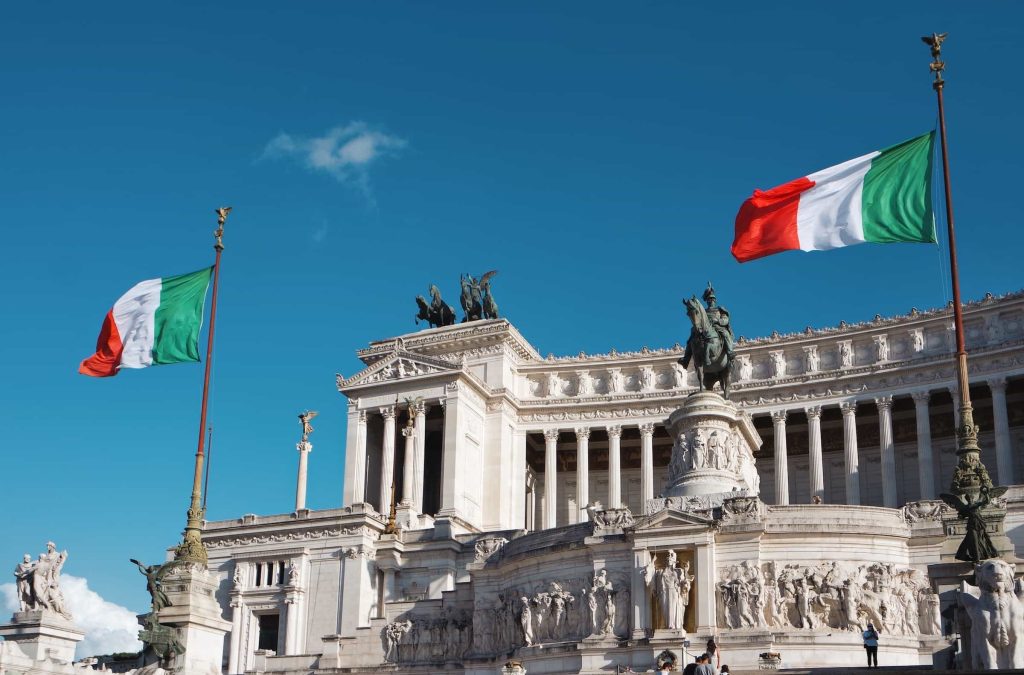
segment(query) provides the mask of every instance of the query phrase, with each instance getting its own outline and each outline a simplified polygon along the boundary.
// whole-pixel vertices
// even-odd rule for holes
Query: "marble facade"
[[[947,485],[955,461],[951,313],[947,308],[792,334],[739,340],[731,409],[694,424],[696,381],[676,365],[682,347],[545,358],[507,320],[488,320],[430,329],[373,343],[358,352],[365,369],[336,383],[349,404],[342,507],[205,523],[204,533],[223,619],[232,623],[223,658],[224,672],[308,673],[340,667],[423,672],[498,673],[512,657],[531,673],[591,673],[617,665],[650,670],[664,649],[679,651],[684,635],[699,645],[715,634],[730,666],[756,667],[760,652],[781,652],[785,666],[846,665],[862,657],[858,630],[867,618],[883,626],[887,664],[931,664],[933,653],[946,645],[926,567],[942,556],[945,507],[934,499]],[[1024,292],[969,303],[965,312],[972,386],[986,464],[997,484],[1021,484],[1024,442]],[[1006,496],[1006,532],[1015,545],[1024,548],[1024,490],[1014,487]],[[392,498],[397,506],[399,534],[383,533]]]

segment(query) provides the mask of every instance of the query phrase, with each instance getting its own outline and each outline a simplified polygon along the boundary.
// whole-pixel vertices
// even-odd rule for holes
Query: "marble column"
[[[959,428],[960,422],[960,408],[961,406],[959,386],[955,385],[950,385],[948,388],[952,401],[954,421],[954,435],[957,434],[955,430]]]
[[[589,516],[586,508],[589,503],[589,444],[590,428],[580,427],[575,430],[577,441],[577,502],[578,512],[575,516],[574,522],[585,522]]]
[[[1010,485],[1014,483],[1014,469],[1006,397],[1007,380],[1004,376],[988,380],[992,398],[995,443],[998,485]]]
[[[774,458],[775,480],[775,505],[782,505],[789,504],[788,467],[788,461],[786,435],[786,428],[787,412],[783,410],[771,412],[774,429]]]
[[[295,446],[299,453],[295,512],[306,509],[307,476],[308,468],[308,456],[312,449],[312,444],[307,441],[301,441]]]
[[[843,418],[846,503],[850,505],[860,505],[859,457],[856,421],[856,402],[842,402],[840,406]]]
[[[878,411],[879,419],[880,446],[883,500],[883,507],[896,508],[897,504],[897,491],[896,462],[894,448],[892,417],[892,410],[893,399],[891,395],[874,398]]]
[[[415,451],[415,428],[406,425],[402,430],[402,434],[405,440],[404,445],[403,480],[401,497],[401,505],[404,507],[411,507],[413,502]]]
[[[411,494],[412,498],[412,504],[416,511],[422,513],[423,509],[424,481],[425,443],[426,426],[425,419],[427,407],[421,400],[412,404],[410,414],[414,415],[415,441],[413,476],[413,482]]]
[[[367,429],[367,413],[363,410],[358,410],[353,402],[349,405],[348,418],[348,425],[346,437],[346,452],[343,499],[343,504],[347,505],[365,502],[366,472],[367,451],[366,447]]]
[[[805,409],[808,421],[809,474],[810,478],[810,494],[812,498],[816,496],[824,501],[824,477],[822,453],[821,406],[810,406]]]
[[[647,501],[653,499],[654,494],[653,459],[653,445],[654,423],[647,423],[640,425],[641,439],[641,510],[645,507]]]
[[[240,644],[242,632],[243,615],[246,610],[241,598],[237,596],[235,592],[232,592],[232,598],[230,602],[232,626],[231,632],[228,658],[229,662],[227,671],[229,675],[237,675],[244,671],[244,663],[240,663]]]
[[[607,426],[609,442],[608,499],[607,508],[620,508],[622,504],[621,493],[621,436],[622,428],[618,425]]]
[[[931,394],[927,391],[912,392],[912,397],[915,402],[917,446],[920,499],[935,499],[934,470],[934,461],[930,423],[929,399]]]
[[[380,407],[380,413],[384,420],[384,424],[382,448],[382,458],[380,484],[380,498],[379,513],[384,514],[389,514],[391,509],[393,483],[396,427],[395,422],[395,407]]]
[[[544,500],[544,516],[542,525],[545,530],[555,527],[557,523],[557,445],[559,430],[555,429],[549,429],[544,432],[545,442]]]

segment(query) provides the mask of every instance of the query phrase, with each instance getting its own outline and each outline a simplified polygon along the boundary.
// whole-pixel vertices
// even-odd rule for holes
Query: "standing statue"
[[[52,611],[70,620],[71,616],[65,606],[64,598],[60,585],[60,574],[67,557],[67,551],[57,552],[54,542],[47,542],[47,552],[39,555],[37,560],[33,561],[30,555],[25,554],[22,562],[17,565],[14,572],[19,603],[19,611]]]
[[[453,308],[442,300],[440,291],[436,285],[430,284],[429,291],[431,301],[429,306],[423,296],[416,296],[416,301],[419,307],[419,312],[415,318],[417,325],[421,319],[428,322],[429,327],[440,327],[455,324],[455,312]]]
[[[711,390],[717,381],[722,387],[724,397],[728,398],[732,364],[735,359],[733,347],[734,341],[730,315],[725,308],[718,306],[714,290],[710,283],[702,295],[707,305],[706,309],[695,296],[683,301],[687,308],[687,315],[691,322],[692,326],[683,357],[679,361],[685,370],[693,359],[699,390]]]
[[[298,415],[298,417],[302,426],[302,432],[301,443],[306,443],[308,441],[309,434],[313,432],[315,428],[311,425],[310,421],[318,415],[318,411],[307,411]]]
[[[690,591],[694,577],[689,572],[689,562],[684,562],[682,568],[678,565],[676,551],[669,550],[666,566],[655,571],[653,559],[641,572],[646,583],[649,587],[653,586],[653,590],[661,611],[662,619],[666,628],[677,630],[685,630],[685,616],[689,600]]]
[[[970,493],[964,496],[947,493],[939,494],[942,500],[957,511],[959,518],[966,521],[966,533],[955,555],[955,559],[975,563],[992,558],[997,558],[999,554],[988,535],[981,511],[994,499],[1006,492],[1006,487],[991,488],[982,484],[977,500],[971,501]]]
[[[146,577],[147,583],[147,590],[151,597],[151,611],[155,613],[166,607],[172,605],[162,588],[162,582],[163,578],[177,563],[173,561],[159,565],[155,565],[145,566],[140,562],[134,559],[129,560],[137,566],[142,574]]]

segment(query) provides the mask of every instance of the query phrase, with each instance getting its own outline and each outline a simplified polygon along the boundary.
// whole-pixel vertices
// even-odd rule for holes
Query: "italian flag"
[[[757,190],[742,205],[736,217],[732,253],[740,263],[788,250],[825,250],[863,243],[921,242],[932,243],[936,242],[931,199],[931,184],[934,131],[880,151],[876,151],[784,184],[766,191]]]
[[[82,362],[78,370],[81,374],[97,377],[115,376],[120,368],[143,368],[147,366],[199,361],[198,337],[202,323],[205,299],[213,268],[209,267],[192,273],[140,282],[119,298],[105,317],[97,343],[96,353]]]

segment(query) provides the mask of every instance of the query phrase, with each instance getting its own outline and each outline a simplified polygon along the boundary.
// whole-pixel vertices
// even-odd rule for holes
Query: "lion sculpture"
[[[1000,559],[988,559],[976,564],[975,575],[978,586],[973,586],[964,581],[961,588],[960,601],[970,621],[970,644],[966,650],[970,659],[970,668],[977,670],[1024,668],[1024,590],[1019,579],[1014,581],[1014,566]]]

